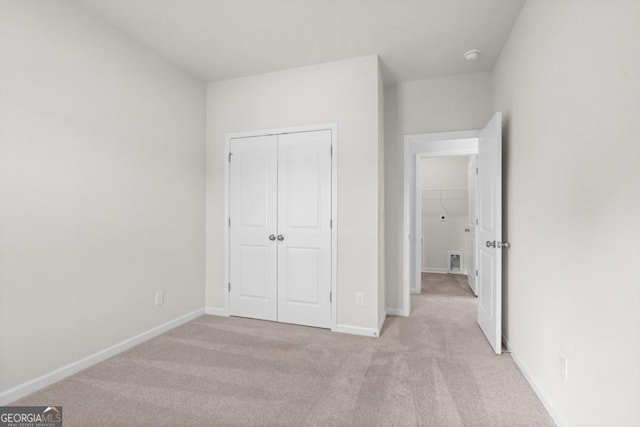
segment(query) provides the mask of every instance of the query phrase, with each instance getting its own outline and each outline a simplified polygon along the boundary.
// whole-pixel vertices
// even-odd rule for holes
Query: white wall
[[[513,246],[507,253],[505,277],[505,330],[512,352],[545,399],[557,422],[572,426],[640,426],[640,312],[638,308],[640,301],[640,167],[640,56],[640,1],[610,0],[527,1],[493,73],[495,109],[505,112],[506,236]],[[568,359],[568,382],[564,383],[558,375],[560,353]]]
[[[207,202],[207,242],[206,303],[209,308],[220,308],[224,306],[224,235],[226,224],[224,216],[224,133],[319,123],[338,122],[338,271],[337,320],[339,324],[368,328],[377,328],[378,319],[379,199],[379,97],[378,92],[379,78],[378,57],[370,56],[209,84],[208,89]],[[364,292],[364,306],[355,306],[355,292]]]
[[[177,317],[204,307],[204,198],[205,96],[204,85],[165,63],[95,19],[71,2],[51,0],[47,1],[4,1],[0,2],[0,268],[0,393]],[[154,291],[165,289],[166,305],[154,307]]]
[[[466,273],[468,257],[468,233],[464,232],[468,225],[468,157],[456,157],[427,158],[420,161],[421,173],[421,232],[423,239],[422,266],[423,270],[437,271],[448,270],[448,263],[449,251],[462,252],[463,256],[460,273]],[[446,216],[446,220],[441,220],[442,215]]]
[[[487,72],[406,83],[387,87],[385,91],[385,167],[386,261],[386,307],[392,309],[400,309],[403,301],[402,285],[403,281],[402,267],[403,263],[403,135],[412,134],[472,129],[481,129],[492,116],[491,93],[491,76]]]

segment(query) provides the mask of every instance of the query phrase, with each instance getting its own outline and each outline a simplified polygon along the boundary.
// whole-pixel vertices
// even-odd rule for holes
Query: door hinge
[[[330,223],[330,229],[332,229],[332,225],[333,223],[331,218]]]
[[[333,153],[333,148],[331,145],[330,150],[330,154],[332,157]]]
[[[228,292],[230,292],[231,286],[230,281],[228,284]]]
[[[228,218],[228,226],[230,229],[231,225],[231,218]]]
[[[475,276],[478,276],[479,274],[479,272],[476,268],[475,272]]]
[[[477,217],[475,223],[477,225],[479,225],[479,221]]]
[[[230,152],[228,155],[228,162],[231,163],[231,160],[233,153]]]
[[[479,172],[479,168],[476,168],[476,174],[477,176]]]
[[[332,301],[332,292],[330,292],[330,304]]]

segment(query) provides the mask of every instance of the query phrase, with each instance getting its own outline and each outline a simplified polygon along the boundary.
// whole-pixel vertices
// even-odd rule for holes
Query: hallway
[[[424,274],[422,295],[412,295],[412,314],[410,318],[388,317],[381,337],[377,339],[334,333],[320,329],[234,317],[203,316],[15,403],[21,405],[63,405],[66,426],[137,425],[218,425],[455,426],[553,426],[551,419],[508,354],[495,355],[475,322],[475,301],[466,284],[466,275]]]
[[[454,274],[422,273],[422,294],[411,295],[411,315],[408,319],[394,318],[388,321],[381,339],[391,339],[390,335],[397,335],[400,342],[412,342],[410,351],[420,362],[413,361],[412,365],[428,367],[414,384],[414,389],[426,394],[426,401],[421,403],[422,408],[419,412],[417,425],[465,425],[490,426],[503,425],[538,426],[555,425],[511,358],[508,354],[495,355],[477,323],[476,300],[467,283],[467,276]]]

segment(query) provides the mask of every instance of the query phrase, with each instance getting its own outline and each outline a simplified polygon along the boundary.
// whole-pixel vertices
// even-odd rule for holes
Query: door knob
[[[276,236],[273,234],[269,235],[268,237],[270,241],[274,241],[276,240]]]
[[[281,234],[277,236],[278,241],[283,241],[284,239],[284,235],[281,235]]]
[[[510,243],[507,241],[500,242],[492,241],[487,241],[486,244],[487,247],[493,247],[499,249],[504,248],[509,249],[510,247]]]

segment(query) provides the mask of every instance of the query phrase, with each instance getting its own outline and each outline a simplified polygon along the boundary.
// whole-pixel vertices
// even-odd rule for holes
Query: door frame
[[[420,188],[418,181],[420,177],[418,173],[420,158],[473,155],[478,153],[478,136],[481,130],[468,130],[460,131],[414,134],[404,136],[404,148],[403,167],[404,173],[403,206],[403,304],[398,313],[403,316],[410,316],[410,296],[413,288],[419,288],[421,273],[421,252],[419,248],[421,243],[417,237],[421,227],[419,223],[420,205],[418,204]]]
[[[478,241],[477,237],[476,222],[478,210],[478,200],[477,177],[478,179],[477,155],[469,162],[468,174],[474,178],[469,177],[468,180],[469,194],[468,201],[473,195],[473,203],[469,203],[469,212],[473,211],[473,215],[469,215],[469,232],[473,226],[473,236],[475,245],[472,248],[469,244],[469,250],[470,252],[467,260],[468,264],[467,268],[468,276],[473,278],[473,287],[470,284],[468,279],[467,283],[473,293],[477,298],[477,278],[475,272],[477,268],[478,249],[477,245]],[[471,267],[471,252],[473,248],[473,259],[474,263]],[[473,181],[473,185],[471,185],[471,181]]]
[[[338,141],[337,133],[338,127],[337,122],[332,123],[316,124],[238,132],[225,133],[224,189],[224,284],[224,312],[225,316],[230,316],[230,306],[228,285],[230,280],[230,230],[228,221],[230,217],[230,155],[230,144],[232,139],[286,134],[327,130],[331,130],[331,147],[332,151],[331,162],[331,214],[332,218],[331,241],[331,331],[336,331],[337,325],[337,277],[338,213],[338,187],[337,183],[338,175],[337,171]]]

